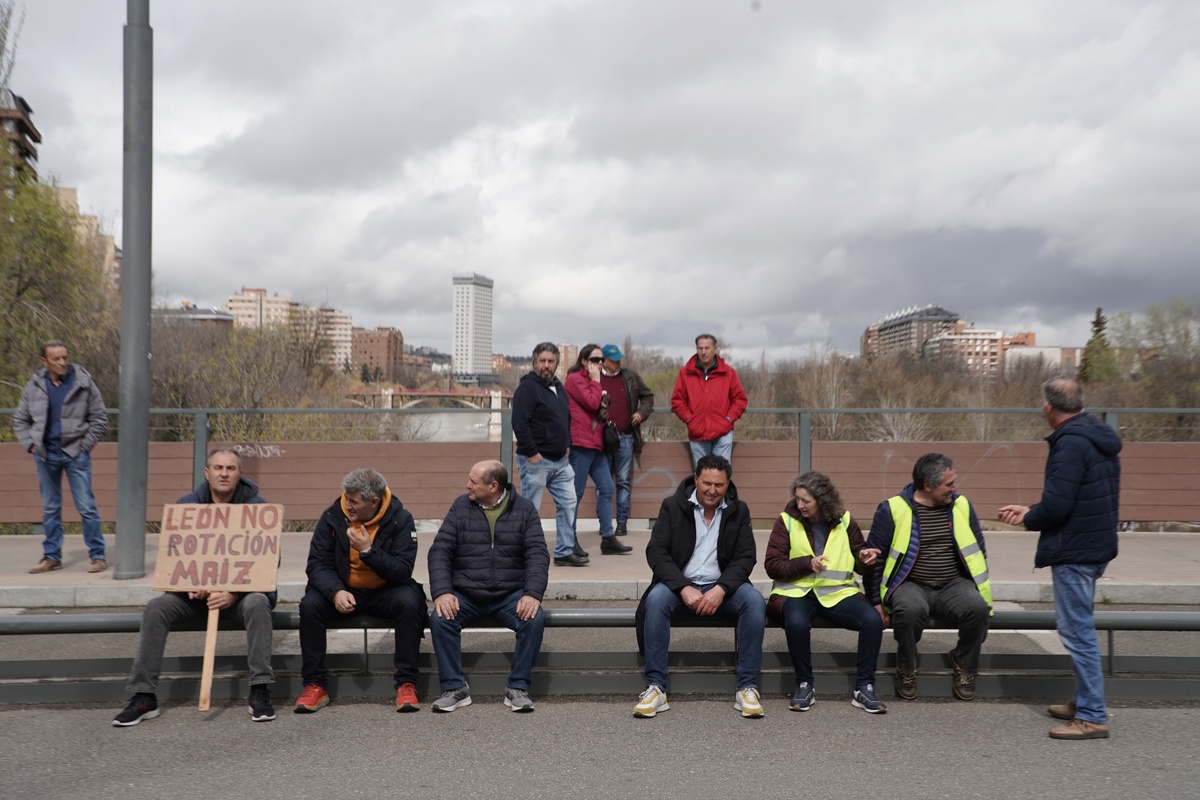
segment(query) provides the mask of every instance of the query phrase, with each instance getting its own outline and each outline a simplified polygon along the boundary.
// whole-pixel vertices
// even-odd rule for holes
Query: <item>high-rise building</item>
[[[403,334],[394,327],[378,327],[373,330],[357,327],[352,329],[352,340],[351,373],[356,376],[360,375],[365,364],[367,373],[373,381],[377,373],[384,381],[392,383],[398,382],[404,363],[404,343]]]
[[[20,168],[27,170],[36,179],[38,172],[38,154],[35,145],[42,142],[40,133],[31,121],[32,109],[25,100],[8,89],[0,89],[0,140],[15,160],[15,164],[5,169]]]
[[[493,281],[482,275],[471,273],[453,276],[453,303],[452,368],[454,376],[469,377],[493,374],[492,362]]]
[[[939,334],[955,332],[956,325],[962,321],[958,315],[939,306],[927,305],[923,308],[914,307],[894,313],[872,324],[865,330],[861,340],[861,355],[866,356],[882,355],[891,352],[904,351],[922,354],[926,342]]]
[[[304,339],[311,336],[324,338],[327,342],[327,348],[320,357],[320,362],[341,370],[351,364],[352,350],[352,317],[350,313],[326,306],[314,307],[296,302],[290,302],[288,325]]]
[[[237,327],[261,328],[288,324],[292,311],[292,304],[290,300],[277,294],[268,296],[266,288],[249,288],[243,286],[240,292],[229,297],[223,305],[224,310],[233,316]]]

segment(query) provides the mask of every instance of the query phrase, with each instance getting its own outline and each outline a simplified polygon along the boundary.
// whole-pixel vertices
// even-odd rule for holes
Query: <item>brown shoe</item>
[[[62,569],[62,563],[44,556],[34,567],[28,570],[28,574],[39,574]]]
[[[108,567],[106,560],[102,558],[100,559],[92,559],[91,564],[88,569],[88,573],[99,573],[105,571]]]
[[[1075,703],[1072,701],[1068,703],[1051,705],[1046,708],[1049,715],[1057,719],[1064,720],[1071,720],[1075,719],[1076,707]]]
[[[1101,739],[1109,738],[1109,729],[1107,725],[1094,723],[1075,718],[1061,725],[1051,729],[1049,733],[1049,738],[1068,740]]]
[[[897,670],[894,680],[894,686],[896,695],[902,699],[911,700],[917,698],[917,689],[916,676],[915,672],[906,672],[901,670]]]
[[[955,697],[960,700],[969,701],[975,699],[975,675],[967,672],[961,668],[955,657],[953,649],[948,654],[949,661],[953,671],[952,682],[952,690]]]

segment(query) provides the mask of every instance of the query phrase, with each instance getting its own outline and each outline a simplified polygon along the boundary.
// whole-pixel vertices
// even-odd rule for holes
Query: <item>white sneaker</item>
[[[651,685],[640,695],[639,702],[634,708],[633,716],[641,718],[653,718],[657,713],[666,711],[670,709],[665,692],[660,687]]]
[[[761,706],[759,691],[754,687],[748,687],[738,691],[735,695],[735,700],[734,707],[741,712],[743,717],[752,718],[761,718],[766,714],[762,705]]]

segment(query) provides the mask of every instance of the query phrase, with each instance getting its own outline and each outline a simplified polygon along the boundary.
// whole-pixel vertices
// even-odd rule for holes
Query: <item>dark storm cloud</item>
[[[1079,344],[1094,308],[1138,310],[1170,296],[1199,294],[1200,116],[1193,109],[1200,87],[1200,5],[1106,0],[990,4],[727,2],[723,0],[316,4],[223,2],[156,4],[156,250],[164,265],[157,287],[169,294],[209,292],[217,303],[245,281],[308,302],[330,301],[368,324],[390,324],[449,347],[450,274],[475,270],[496,280],[496,350],[523,353],[532,339],[623,339],[685,355],[699,329],[731,341],[737,357],[800,356],[830,340],[852,353],[866,324],[903,307],[938,302],[981,326],[1038,331],[1040,344]],[[66,166],[65,182],[119,200],[119,76],[99,79],[119,51],[119,12],[69,0],[46,0],[29,11],[39,32],[34,57],[48,103],[29,97],[53,130],[46,161]],[[621,302],[602,304],[588,300],[602,287]]]

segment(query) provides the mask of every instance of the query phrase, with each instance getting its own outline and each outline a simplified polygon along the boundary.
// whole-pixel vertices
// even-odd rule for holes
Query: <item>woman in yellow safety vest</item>
[[[886,713],[886,706],[874,694],[874,681],[883,628],[881,617],[860,591],[854,576],[874,564],[880,550],[866,547],[859,525],[850,517],[829,477],[820,472],[810,471],[798,476],[790,486],[791,499],[774,524],[766,549],[765,570],[774,583],[767,607],[768,617],[783,625],[798,684],[790,706],[793,711],[807,711],[816,702],[811,655],[811,630],[814,617],[821,617],[836,626],[858,632],[858,664],[851,705],[871,713]]]

